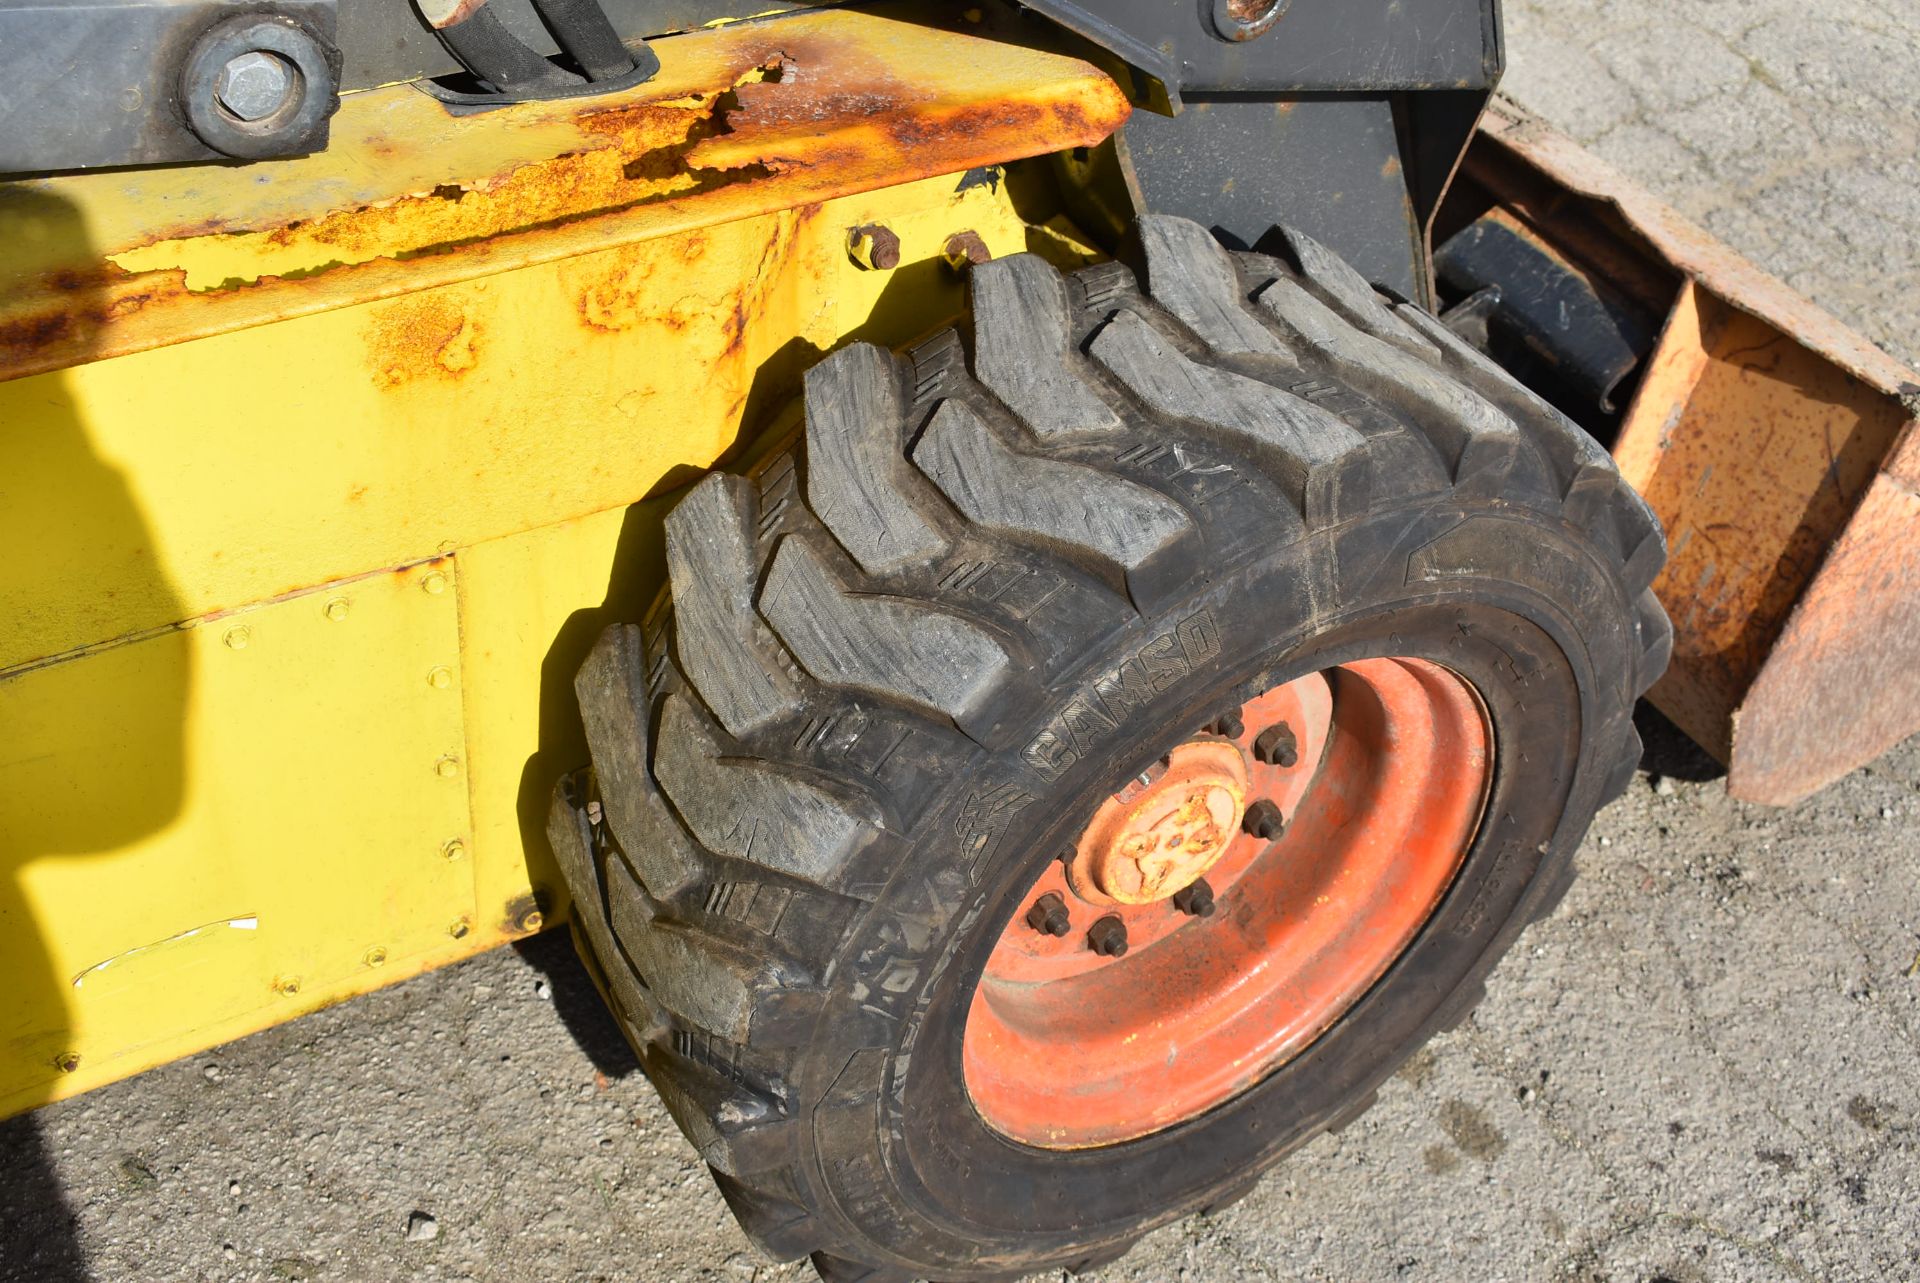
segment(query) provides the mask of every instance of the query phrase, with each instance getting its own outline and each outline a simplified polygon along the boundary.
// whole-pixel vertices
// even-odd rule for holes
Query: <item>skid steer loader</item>
[[[1495,0],[1045,0],[833,5],[611,0],[79,0],[0,13],[0,806],[0,1113],[64,1097],[564,921],[652,1081],[754,1243],[834,1280],[993,1280],[1111,1260],[1157,1224],[1232,1200],[1303,1142],[1354,1117],[1407,1055],[1470,1010],[1491,967],[1564,892],[1587,823],[1633,777],[1643,694],[1723,761],[1742,797],[1789,802],[1878,753],[1916,724],[1915,378],[1492,95],[1504,61]]]

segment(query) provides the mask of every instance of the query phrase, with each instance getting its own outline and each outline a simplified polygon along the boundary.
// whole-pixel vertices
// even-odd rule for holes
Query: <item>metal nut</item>
[[[1279,837],[1284,832],[1285,820],[1280,806],[1270,799],[1257,799],[1247,808],[1243,821],[1245,831],[1259,838],[1269,840]]]
[[[898,236],[891,230],[879,224],[867,224],[852,227],[848,233],[848,255],[854,263],[864,269],[892,270],[900,262],[900,244]]]
[[[1127,952],[1128,942],[1125,924],[1117,915],[1108,915],[1096,921],[1089,930],[1087,936],[1089,947],[1100,956],[1119,958]]]
[[[1030,927],[1053,937],[1065,937],[1071,929],[1070,917],[1061,895],[1050,892],[1038,898],[1029,909],[1025,919]]]
[[[1298,760],[1298,749],[1296,737],[1289,725],[1283,721],[1266,728],[1254,742],[1254,753],[1257,759],[1266,764],[1287,768],[1294,766]]]
[[[1214,893],[1206,879],[1199,879],[1173,895],[1172,902],[1177,909],[1191,916],[1204,917],[1212,915],[1215,908]]]
[[[217,78],[215,92],[221,106],[240,120],[251,122],[263,119],[273,114],[285,105],[294,86],[295,72],[289,63],[276,55],[258,50],[252,50],[231,59],[222,68]]]

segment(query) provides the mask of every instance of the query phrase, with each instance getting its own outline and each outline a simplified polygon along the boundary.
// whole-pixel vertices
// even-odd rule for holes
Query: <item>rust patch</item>
[[[281,319],[293,313],[383,298],[517,265],[526,255],[580,255],[590,244],[579,225],[592,219],[603,248],[920,179],[1098,141],[1124,121],[1130,109],[1116,85],[1083,63],[846,11],[823,11],[671,38],[676,56],[649,101],[525,106],[462,121],[435,121],[436,137],[424,136],[400,89],[355,96],[325,157],[293,163],[286,195],[272,202],[220,199],[234,185],[218,175],[158,200],[134,186],[111,191],[108,201],[152,203],[138,240],[102,247],[124,272],[95,298],[84,298],[83,281],[22,280],[0,299],[0,379]],[[381,378],[468,368],[461,344],[423,347],[432,327],[424,321],[379,326]],[[486,157],[486,139],[525,128],[556,139],[551,153],[520,148],[507,160],[461,169],[459,156]],[[612,295],[584,300],[582,324],[622,325],[622,307]],[[365,176],[405,167],[408,187],[385,192]],[[700,241],[681,246],[690,261],[706,251]],[[453,160],[436,168],[421,158],[442,152]],[[382,133],[388,120],[411,136]],[[401,348],[419,359],[384,359]],[[985,46],[1006,56],[973,58]]]
[[[368,338],[368,364],[373,384],[385,391],[422,377],[458,380],[478,363],[482,330],[454,300],[438,293],[423,293],[388,304],[376,312]]]

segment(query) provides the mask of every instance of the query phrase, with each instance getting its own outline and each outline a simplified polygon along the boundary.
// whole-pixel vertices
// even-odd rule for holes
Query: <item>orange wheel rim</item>
[[[1139,1137],[1203,1113],[1241,1093],[1293,1057],[1356,1003],[1408,946],[1451,885],[1476,834],[1491,777],[1492,740],[1485,712],[1467,682],[1437,664],[1405,658],[1360,660],[1270,689],[1180,747],[1100,805],[1071,850],[1030,885],[991,953],[971,1002],[963,1040],[964,1082],[986,1123],[1017,1141],[1048,1148],[1082,1148]]]

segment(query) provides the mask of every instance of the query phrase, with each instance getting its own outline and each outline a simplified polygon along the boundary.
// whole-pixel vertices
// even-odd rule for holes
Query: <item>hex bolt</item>
[[[1025,918],[1027,924],[1035,930],[1054,937],[1065,937],[1071,929],[1070,916],[1060,894],[1050,892],[1040,896],[1029,909]]]
[[[1254,752],[1257,759],[1266,764],[1287,768],[1294,766],[1298,760],[1298,747],[1296,737],[1290,726],[1284,720],[1267,728],[1255,739]]]
[[[863,269],[891,270],[900,262],[900,244],[898,236],[890,229],[878,224],[864,224],[849,229],[847,240],[848,254],[852,261]]]
[[[1203,917],[1210,916],[1215,910],[1214,892],[1205,878],[1197,880],[1173,895],[1172,902],[1177,909],[1190,916]]]
[[[943,256],[948,265],[957,271],[991,262],[992,253],[978,233],[971,229],[951,234],[944,243]]]
[[[282,108],[289,96],[294,84],[294,71],[286,60],[268,52],[252,50],[230,59],[221,69],[215,87],[215,94],[221,106],[241,121],[252,122],[266,118]]]
[[[1124,956],[1128,948],[1127,932],[1124,921],[1116,915],[1107,915],[1096,921],[1087,933],[1088,946],[1098,955],[1115,958]]]
[[[1244,734],[1245,726],[1241,711],[1238,707],[1230,708],[1219,715],[1211,725],[1214,732],[1227,738],[1236,739]]]
[[[1279,837],[1285,830],[1284,815],[1279,805],[1270,799],[1261,798],[1255,801],[1247,808],[1243,820],[1243,826],[1246,832],[1262,839],[1270,840]]]

